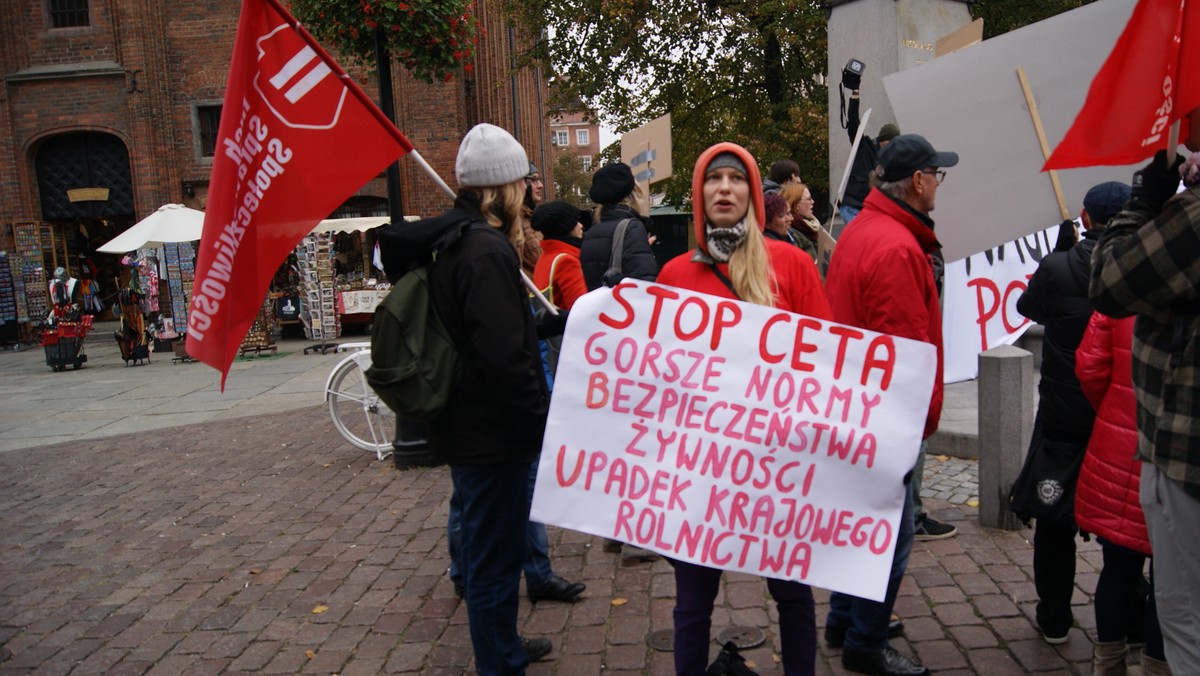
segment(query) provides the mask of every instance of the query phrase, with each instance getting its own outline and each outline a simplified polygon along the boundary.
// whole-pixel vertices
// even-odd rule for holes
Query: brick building
[[[572,152],[580,157],[583,171],[590,173],[593,169],[593,163],[600,150],[599,127],[596,123],[587,121],[583,112],[564,112],[552,113],[548,124],[555,156],[565,152]]]
[[[5,0],[0,6],[0,184],[0,251],[13,249],[15,223],[34,223],[43,237],[47,265],[52,264],[48,239],[54,238],[54,258],[91,250],[168,202],[204,208],[222,99],[241,4],[238,0]],[[546,91],[540,71],[511,71],[511,45],[520,45],[524,37],[504,22],[499,0],[476,0],[476,13],[486,33],[480,40],[473,73],[450,83],[426,85],[394,67],[397,124],[431,165],[453,187],[453,163],[462,134],[476,122],[492,122],[513,132],[545,174],[551,165],[543,103]],[[423,216],[439,213],[449,202],[416,165],[400,160],[404,213]],[[347,205],[347,211],[381,211],[387,189],[382,175],[368,183]],[[341,60],[369,94],[377,93],[376,84]]]

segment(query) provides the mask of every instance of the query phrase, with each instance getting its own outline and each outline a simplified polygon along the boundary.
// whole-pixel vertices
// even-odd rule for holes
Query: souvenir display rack
[[[302,295],[300,319],[308,339],[319,342],[304,350],[306,354],[314,350],[324,353],[330,349],[336,349],[337,345],[331,342],[340,336],[341,326],[336,309],[333,265],[329,234],[318,233],[306,236],[296,251]]]
[[[0,250],[0,343],[13,344],[18,343],[17,314],[17,297],[14,285],[11,264],[12,257],[6,252]]]
[[[182,333],[187,327],[187,309],[191,296],[194,274],[194,248],[192,242],[164,243],[164,252],[170,301],[170,310],[175,330]]]
[[[259,311],[252,323],[241,345],[240,355],[244,356],[250,353],[257,355],[266,352],[275,353],[277,348],[275,344],[275,322],[273,314],[273,302],[268,296],[260,307]]]
[[[13,253],[8,256],[13,291],[16,301],[16,311],[19,328],[18,343],[35,344],[40,341],[41,326],[50,312],[50,304],[44,256],[46,246],[53,247],[48,225],[29,222],[12,224]]]

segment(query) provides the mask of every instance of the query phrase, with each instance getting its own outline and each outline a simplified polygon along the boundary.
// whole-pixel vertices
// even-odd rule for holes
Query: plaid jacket
[[[1200,185],[1172,197],[1157,215],[1138,200],[1131,201],[1125,210],[1112,219],[1093,253],[1090,298],[1096,310],[1113,317],[1136,316],[1133,345],[1133,380],[1136,393],[1140,456],[1151,462],[1192,496],[1200,499]]]

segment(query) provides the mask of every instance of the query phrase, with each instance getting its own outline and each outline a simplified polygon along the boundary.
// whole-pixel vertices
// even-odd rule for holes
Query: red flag
[[[1188,138],[1189,129],[1188,112],[1200,105],[1200,8],[1195,7],[1200,0],[1140,0],[1113,50],[1093,81],[1084,105],[1071,127],[1045,164],[1043,170],[1102,165],[1123,165],[1139,162],[1166,146],[1169,126],[1182,117],[1180,139]]]
[[[413,146],[301,26],[274,0],[244,0],[226,89],[189,312],[186,349],[188,354],[222,372],[222,389],[231,364],[268,291],[273,274],[303,237],[359,188]]]

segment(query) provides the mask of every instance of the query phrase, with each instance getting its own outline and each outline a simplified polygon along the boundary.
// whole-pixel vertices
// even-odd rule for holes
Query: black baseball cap
[[[894,137],[889,144],[880,151],[879,162],[882,172],[881,181],[890,182],[907,178],[917,171],[930,167],[945,168],[955,166],[959,160],[957,153],[936,151],[925,138],[917,134],[905,134]]]
[[[1086,194],[1083,200],[1083,205],[1092,221],[1097,225],[1106,225],[1111,218],[1121,211],[1131,195],[1131,186],[1120,182],[1112,181],[1099,184],[1091,188]]]

